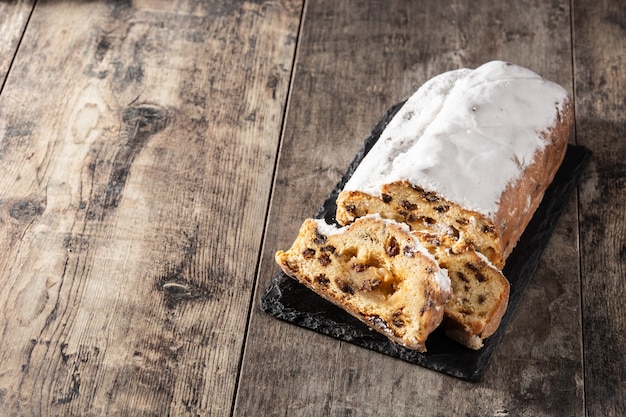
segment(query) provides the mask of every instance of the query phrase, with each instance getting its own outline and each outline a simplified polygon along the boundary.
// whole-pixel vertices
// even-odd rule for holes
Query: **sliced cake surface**
[[[407,226],[372,215],[360,218],[347,227],[339,228],[326,224],[323,220],[307,219],[301,227],[298,235],[290,250],[276,252],[276,260],[284,272],[394,341],[411,349],[424,352],[428,335],[442,322],[445,302],[450,298],[450,280],[446,271],[441,269],[435,259],[409,230]]]
[[[414,232],[421,242],[435,257],[441,267],[446,269],[451,280],[452,296],[445,305],[443,322],[442,326],[449,337],[469,348],[476,350],[483,346],[484,339],[492,335],[498,328],[508,305],[510,289],[510,284],[501,271],[497,268],[483,255],[464,245],[460,242],[450,237],[423,232]]]

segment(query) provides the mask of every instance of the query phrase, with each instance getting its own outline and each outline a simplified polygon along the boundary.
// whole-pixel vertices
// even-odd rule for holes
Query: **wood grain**
[[[323,1],[307,3],[295,72],[260,271],[257,301],[278,268],[273,264],[273,251],[290,246],[303,219],[314,214],[352,159],[372,127],[390,106],[404,99],[428,78],[447,70],[479,64],[497,58],[524,65],[561,84],[571,92],[572,82],[569,3],[565,1],[541,2],[454,2],[354,1],[339,2]],[[482,384],[470,384],[279,322],[256,310],[252,314],[235,414],[239,415],[402,415],[580,415],[584,414],[580,324],[580,288],[577,245],[576,204],[573,200]],[[272,381],[259,392],[263,380]]]
[[[588,416],[622,416],[626,407],[626,365],[623,359],[626,354],[626,316],[622,303],[626,296],[626,127],[626,102],[623,95],[626,90],[626,5],[622,2],[600,1],[576,1],[573,13],[574,20],[577,141],[595,152],[580,193],[580,231],[583,307],[583,321],[585,357],[585,398]]]
[[[29,17],[34,5],[34,0],[16,0],[18,1],[0,2],[0,90],[4,83],[12,61],[14,57],[26,26]]]
[[[0,415],[192,415],[345,416],[350,415],[621,416],[626,408],[626,318],[621,304],[626,295],[626,141],[625,106],[626,6],[611,0],[484,1],[288,0],[108,0],[102,1],[0,0],[0,357]],[[481,384],[464,382],[280,322],[259,311],[258,301],[278,269],[272,255],[291,244],[302,221],[318,209],[382,114],[432,76],[447,70],[478,65],[492,59],[504,59],[531,68],[576,94],[576,142],[595,152],[577,197],[572,200]]]
[[[0,225],[0,364],[0,408],[9,415],[225,415],[231,410],[250,300],[294,52],[301,2],[193,1],[58,2],[38,1],[0,100]]]

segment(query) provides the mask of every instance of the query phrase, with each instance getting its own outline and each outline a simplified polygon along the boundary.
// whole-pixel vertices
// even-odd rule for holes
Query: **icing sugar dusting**
[[[411,96],[390,122],[375,145],[360,164],[344,189],[361,191],[379,197],[381,186],[394,181],[406,180],[427,190],[436,192],[444,198],[492,218],[498,209],[499,198],[506,186],[518,178],[525,167],[532,162],[536,151],[542,149],[546,143],[540,133],[553,125],[567,98],[567,92],[558,85],[542,78],[530,70],[500,61],[491,61],[474,70],[460,69],[442,74],[428,81]]]

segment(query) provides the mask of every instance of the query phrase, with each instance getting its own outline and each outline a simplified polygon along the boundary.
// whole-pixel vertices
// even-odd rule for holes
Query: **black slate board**
[[[448,339],[440,329],[431,334],[426,344],[427,353],[419,353],[393,343],[377,332],[370,329],[360,321],[281,272],[273,280],[261,300],[260,306],[263,311],[282,320],[353,344],[468,381],[481,381],[492,356],[506,329],[538,265],[543,252],[560,219],[569,199],[576,188],[592,153],[584,147],[568,145],[566,156],[553,182],[546,192],[542,202],[507,262],[503,272],[511,284],[509,306],[496,333],[484,341],[484,347],[476,352]],[[390,109],[369,136],[342,179],[328,197],[316,217],[325,219],[327,223],[336,224],[335,213],[335,199],[360,162],[378,139],[387,124],[404,103],[400,103]]]

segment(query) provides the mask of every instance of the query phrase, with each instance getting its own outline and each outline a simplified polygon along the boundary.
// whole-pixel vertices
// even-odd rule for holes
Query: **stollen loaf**
[[[534,214],[563,160],[573,123],[573,105],[565,90],[528,69],[502,61],[491,61],[475,69],[462,69],[446,72],[428,81],[407,100],[384,128],[377,141],[352,173],[336,199],[336,226],[321,219],[305,220],[291,249],[276,252],[275,259],[285,273],[361,320],[393,341],[414,350],[425,352],[427,337],[440,325],[449,337],[471,349],[481,349],[485,339],[497,330],[508,304],[510,285],[502,271],[508,258]]]
[[[470,245],[483,254],[497,267],[502,268],[542,199],[564,157],[573,122],[572,102],[563,88],[522,67],[501,61],[493,61],[474,69],[460,69],[444,73],[428,81],[409,98],[383,131],[379,139],[358,166],[337,199],[337,221],[344,225],[365,214],[379,213],[384,217],[407,223],[414,229],[450,235]]]

